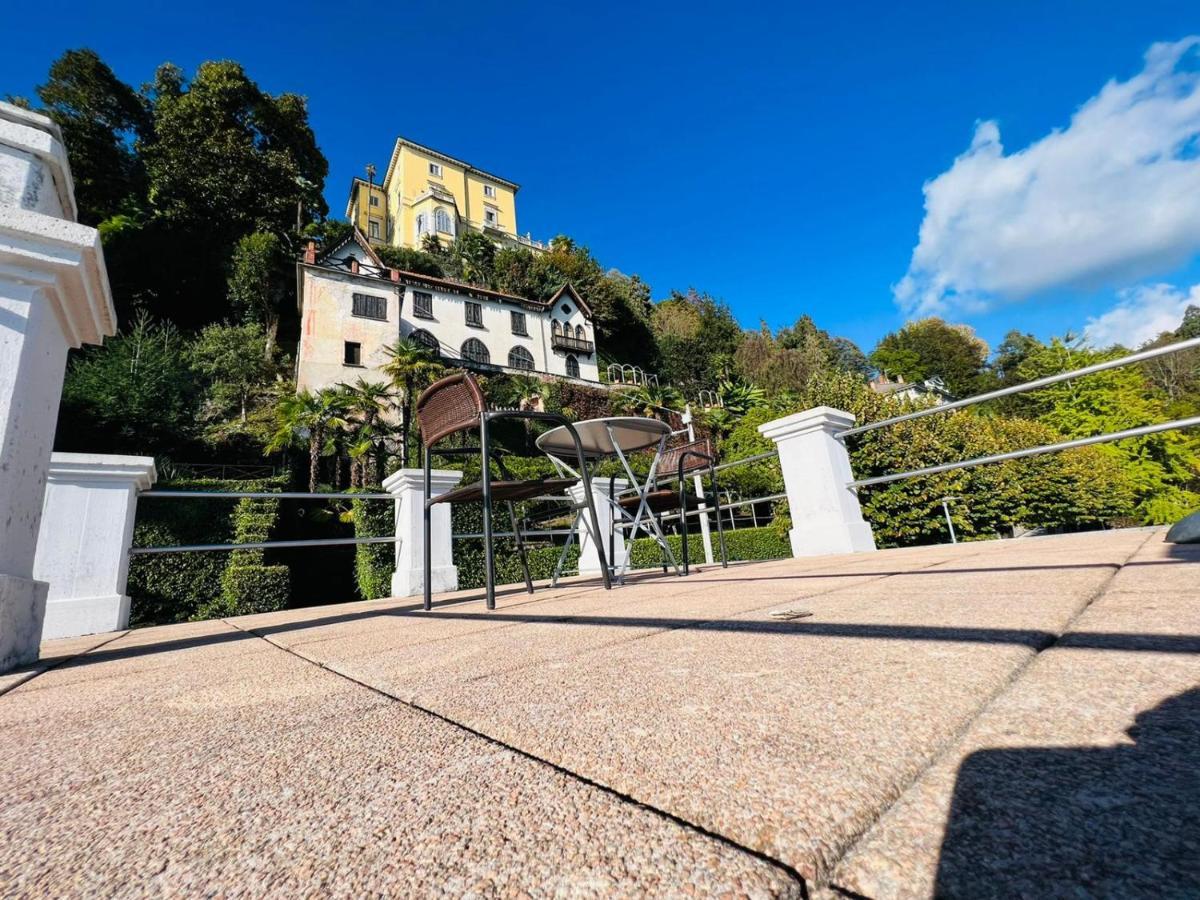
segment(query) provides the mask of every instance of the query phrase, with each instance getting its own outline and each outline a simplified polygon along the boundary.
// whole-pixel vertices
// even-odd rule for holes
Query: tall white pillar
[[[616,513],[608,501],[610,495],[619,495],[632,486],[627,479],[613,479],[594,476],[591,480],[591,487],[606,560],[609,555],[609,534]],[[588,513],[584,507],[578,527],[578,538],[580,546],[579,575],[601,575],[600,559],[590,532]],[[612,559],[608,560],[611,566],[620,567],[625,561],[627,550],[621,531],[613,533]],[[576,507],[582,507],[584,500],[584,489],[581,481],[567,490]]]
[[[59,130],[48,118],[0,102],[0,672],[36,660],[48,585],[33,578],[33,567],[68,348],[99,342],[115,331],[116,320],[97,230],[77,224],[72,182]]]
[[[51,462],[33,573],[35,579],[49,584],[42,640],[122,630],[128,627],[130,603],[126,590],[138,492],[149,488],[158,477],[152,457],[65,453],[53,453]]]
[[[853,426],[856,419],[852,414],[828,407],[818,407],[763,424],[757,430],[777,445],[793,526],[789,533],[793,557],[876,550],[870,526],[863,520],[856,491],[846,486],[853,478],[849,455],[838,433]]]
[[[384,490],[395,496],[395,525],[396,531],[395,568],[391,583],[392,597],[423,595],[424,586],[423,547],[424,476],[422,469],[399,469],[383,481]],[[453,562],[451,504],[433,505],[431,512],[431,574],[432,592],[437,593],[458,590],[457,569]],[[451,470],[434,470],[431,474],[431,490],[433,498],[445,493],[460,482],[463,473]]]

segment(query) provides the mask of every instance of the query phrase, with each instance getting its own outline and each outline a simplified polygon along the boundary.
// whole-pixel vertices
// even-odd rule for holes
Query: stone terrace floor
[[[431,614],[404,600],[357,603],[56,642],[44,646],[47,668],[0,678],[0,894],[18,896],[383,894],[501,896],[661,895],[926,896],[1197,896],[1200,882],[1200,549],[1165,544],[1162,530],[1134,530],[716,567],[687,578],[645,577],[609,593],[580,580],[530,596],[507,589],[494,613],[466,594],[444,597]]]

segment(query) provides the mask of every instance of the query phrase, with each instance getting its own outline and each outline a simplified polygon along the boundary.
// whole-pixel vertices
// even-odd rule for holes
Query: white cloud
[[[1116,306],[1102,315],[1089,319],[1084,331],[1084,342],[1100,349],[1117,344],[1134,349],[1165,331],[1171,331],[1179,327],[1188,304],[1200,305],[1200,285],[1193,285],[1187,293],[1167,284],[1156,284],[1123,291]]]
[[[1076,111],[1066,129],[1056,130],[1020,151],[1005,155],[996,121],[979,122],[971,145],[948,170],[924,185],[925,215],[908,272],[893,289],[898,304],[911,315],[979,310],[998,300],[1020,299],[1053,288],[1119,286],[1162,273],[1188,261],[1200,248],[1200,71],[1188,68],[1200,43],[1200,35],[1177,42],[1155,44],[1146,52],[1144,69],[1126,82],[1111,81]]]

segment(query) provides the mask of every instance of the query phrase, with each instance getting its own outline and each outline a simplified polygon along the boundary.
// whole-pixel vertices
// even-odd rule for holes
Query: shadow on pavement
[[[960,766],[940,855],[936,897],[1200,897],[1200,688],[1186,691],[1137,716],[1128,734],[1135,744],[1110,747],[1037,747],[985,750],[971,754]]]

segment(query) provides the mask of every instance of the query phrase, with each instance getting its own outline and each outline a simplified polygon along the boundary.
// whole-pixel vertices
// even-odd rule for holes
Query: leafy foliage
[[[966,396],[976,391],[989,354],[988,346],[966,325],[951,325],[936,316],[910,322],[881,339],[869,358],[875,367],[889,376],[899,376],[910,382],[936,377],[942,378],[950,392],[958,396]]]

